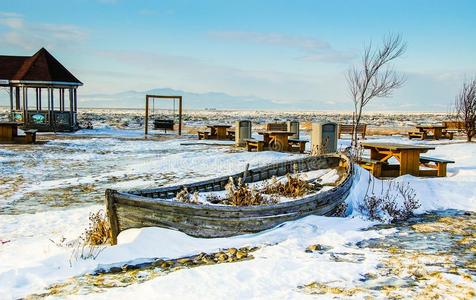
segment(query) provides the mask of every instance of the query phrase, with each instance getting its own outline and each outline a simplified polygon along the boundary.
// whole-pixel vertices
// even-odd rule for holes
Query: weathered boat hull
[[[209,238],[230,236],[248,233],[253,233],[272,228],[284,222],[294,220],[310,215],[332,215],[348,195],[352,182],[352,165],[346,156],[337,153],[289,161],[253,169],[233,175],[195,183],[163,188],[128,192],[106,191],[106,204],[113,237],[113,243],[117,243],[117,235],[122,231],[130,228],[151,227],[163,227],[179,230],[192,236]],[[342,167],[343,173],[338,185],[329,190],[301,198],[297,200],[270,205],[241,207],[232,206],[210,205],[184,203],[165,199],[172,198],[185,187],[191,192],[200,191],[216,191],[223,190],[230,177],[235,179],[244,178],[247,183],[268,179],[274,176],[282,176],[297,169],[300,172],[321,169]]]

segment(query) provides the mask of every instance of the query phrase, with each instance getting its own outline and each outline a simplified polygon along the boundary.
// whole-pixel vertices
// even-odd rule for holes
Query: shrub
[[[106,244],[110,242],[112,236],[110,226],[106,215],[103,210],[99,210],[99,211],[95,213],[91,213],[89,217],[89,227],[85,231],[82,237],[84,244],[92,246],[102,245]]]
[[[394,222],[405,221],[413,215],[413,211],[422,206],[416,196],[415,190],[411,186],[409,183],[402,183],[390,181],[385,191],[383,182],[382,181],[381,193],[377,194],[373,192],[373,181],[370,179],[366,194],[363,200],[359,205],[360,212],[373,220]],[[369,188],[372,184],[372,191],[369,195]]]

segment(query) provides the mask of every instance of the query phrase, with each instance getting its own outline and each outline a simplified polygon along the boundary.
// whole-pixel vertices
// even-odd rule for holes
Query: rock
[[[235,256],[238,250],[235,248],[230,248],[228,249],[227,249],[226,253],[230,256]]]
[[[248,253],[240,250],[238,252],[237,250],[236,257],[238,260],[246,258],[248,255]]]
[[[112,267],[109,269],[109,273],[118,273],[123,271],[124,270],[120,267]]]
[[[154,267],[160,267],[164,261],[165,260],[159,259],[155,260],[154,262],[152,262],[151,266]]]
[[[178,263],[184,265],[186,265],[192,263],[192,260],[189,258],[180,258],[182,259],[178,259],[177,262]]]
[[[228,259],[228,255],[224,254],[226,253],[221,252],[219,253],[217,254],[219,255],[215,255],[216,258],[218,262],[223,262],[227,260]]]
[[[323,247],[319,244],[314,244],[309,246],[308,246],[305,251],[305,252],[310,253],[315,252],[313,251],[318,251],[323,250]]]
[[[169,262],[165,261],[159,266],[163,269],[167,269],[171,267],[169,266],[173,265]]]

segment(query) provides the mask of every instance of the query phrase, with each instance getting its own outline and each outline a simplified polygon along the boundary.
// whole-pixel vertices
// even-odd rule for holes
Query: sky
[[[407,52],[393,63],[393,67],[406,77],[406,84],[389,99],[376,99],[368,109],[384,111],[448,111],[464,80],[476,76],[476,1],[403,0],[399,1],[350,0],[330,1],[288,1],[272,0],[209,1],[189,0],[162,1],[116,0],[23,1],[0,0],[0,55],[32,55],[42,47],[46,48],[85,84],[80,89],[80,105],[82,96],[119,93],[126,91],[144,91],[155,88],[169,88],[196,93],[220,92],[235,96],[252,96],[270,100],[293,109],[298,108],[300,103],[306,103],[314,109],[353,109],[345,78],[346,71],[353,65],[359,65],[364,47],[370,43],[378,47],[386,34],[400,34],[407,44]]]

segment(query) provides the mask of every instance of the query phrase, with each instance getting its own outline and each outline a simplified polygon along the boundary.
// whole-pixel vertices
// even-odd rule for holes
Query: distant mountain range
[[[329,105],[325,108],[321,103],[310,101],[304,101],[288,103],[278,103],[271,100],[253,96],[234,96],[224,93],[215,92],[201,93],[194,93],[167,88],[158,88],[145,91],[129,91],[113,94],[79,94],[80,107],[103,108],[143,108],[145,104],[145,94],[170,95],[179,95],[183,96],[183,101],[184,109],[229,109],[252,110],[335,110],[342,108]],[[171,101],[168,103],[161,103],[157,102],[156,107],[163,109],[171,109],[173,105]]]

